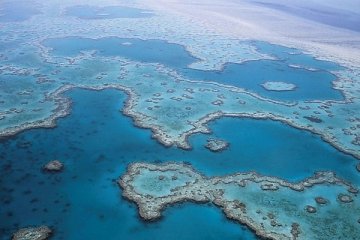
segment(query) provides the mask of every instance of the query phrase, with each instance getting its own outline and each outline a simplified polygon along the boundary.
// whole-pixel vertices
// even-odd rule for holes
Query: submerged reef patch
[[[41,226],[39,227],[30,227],[21,229],[15,233],[14,234],[12,238],[12,240],[45,240],[49,239],[52,233],[52,231],[49,227],[45,226]]]
[[[224,150],[228,148],[230,144],[224,140],[218,139],[210,138],[207,140],[207,144],[204,146],[211,151],[215,152],[219,152]]]
[[[43,170],[49,172],[59,172],[63,170],[64,166],[64,164],[58,160],[54,160],[49,162],[43,166]]]
[[[294,84],[288,83],[277,81],[278,82],[273,81],[269,81],[262,84],[261,84],[266,90],[271,91],[292,91],[296,89],[296,85]]]
[[[117,181],[123,190],[123,196],[137,204],[141,218],[151,221],[160,218],[164,208],[172,204],[190,201],[200,203],[210,202],[221,208],[227,217],[249,227],[259,236],[271,239],[358,239],[360,235],[360,229],[357,222],[360,211],[360,198],[355,194],[351,193],[353,186],[339,178],[333,172],[318,172],[312,177],[297,183],[290,183],[274,177],[261,176],[254,172],[233,174],[228,176],[208,178],[194,170],[190,165],[178,163],[155,164],[141,163],[134,163],[129,166],[127,172]],[[315,203],[322,203],[315,207]],[[319,194],[325,195],[319,198]],[[325,196],[328,201],[324,202]]]

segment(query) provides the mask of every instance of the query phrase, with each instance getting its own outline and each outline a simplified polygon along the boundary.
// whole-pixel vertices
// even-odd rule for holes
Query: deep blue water
[[[285,12],[288,14],[292,14],[299,17],[336,27],[343,28],[359,32],[360,30],[360,15],[354,8],[354,12],[347,11],[334,8],[326,8],[318,6],[315,4],[307,6],[306,5],[302,6],[287,5],[275,3],[270,1],[271,2],[254,1],[254,2],[267,7]]]
[[[69,16],[74,16],[83,19],[103,19],[126,18],[139,18],[150,17],[154,15],[154,14],[146,10],[142,9],[128,7],[120,6],[113,6],[101,7],[86,5],[78,5],[67,8],[65,14]]]
[[[329,99],[340,100],[344,98],[341,92],[332,88],[332,82],[337,78],[327,71],[342,69],[341,67],[331,62],[316,60],[309,55],[303,54],[296,50],[262,42],[253,42],[252,44],[258,48],[260,52],[270,53],[280,60],[268,60],[250,61],[240,64],[228,63],[222,71],[206,71],[190,69],[186,66],[197,61],[183,46],[158,40],[122,39],[114,37],[109,38],[93,39],[74,37],[68,37],[59,39],[48,39],[43,42],[45,46],[53,48],[53,54],[60,56],[74,56],[78,55],[80,51],[89,50],[96,50],[98,55],[105,56],[121,56],[136,61],[158,63],[168,66],[176,70],[185,77],[194,80],[198,80],[213,81],[240,87],[259,94],[259,95],[277,100],[325,100]],[[279,92],[266,90],[260,85],[267,81],[281,81],[297,85],[296,91],[291,91]],[[320,69],[316,71],[310,71],[303,68],[292,68],[287,65],[294,64]],[[122,43],[130,43],[133,45],[125,45]]]
[[[287,125],[269,120],[242,119],[234,118],[223,118],[208,124],[213,131],[212,136],[223,139],[231,143],[230,148],[218,157],[211,152],[212,157],[204,158],[208,161],[214,161],[220,165],[215,170],[208,170],[206,174],[217,174],[216,171],[231,171],[231,166],[239,171],[255,171],[265,175],[280,177],[289,181],[299,181],[311,175],[316,171],[333,171],[343,178],[355,183],[360,184],[360,176],[355,168],[357,161],[354,157],[341,153],[330,145],[321,140],[319,136],[305,131],[296,129]],[[206,140],[207,135],[196,135],[190,139],[196,149],[201,149]]]
[[[293,181],[310,176],[315,169],[332,170],[348,180],[359,182],[359,176],[355,169],[356,159],[341,153],[322,141],[318,136],[289,127],[279,122],[225,118],[212,123],[213,136],[223,138],[231,143],[230,149],[222,153],[212,153],[203,146],[208,136],[199,134],[190,138],[195,149],[188,151],[164,147],[152,138],[150,130],[135,128],[131,119],[122,115],[119,111],[123,106],[125,95],[117,90],[96,91],[74,90],[67,94],[74,100],[71,116],[58,120],[57,128],[51,129],[32,129],[0,143],[0,231],[1,239],[9,239],[10,234],[18,228],[30,225],[47,224],[57,229],[54,239],[76,240],[89,239],[238,239],[255,239],[254,234],[245,228],[225,219],[220,210],[210,206],[187,204],[166,210],[163,220],[152,223],[145,223],[138,218],[136,206],[121,198],[121,190],[114,181],[125,172],[127,164],[136,161],[156,162],[169,161],[188,161],[197,169],[207,175],[222,175],[242,171],[254,170],[263,174],[276,176]],[[59,174],[45,174],[40,169],[44,164],[53,159],[59,159],[65,163],[65,171]]]
[[[13,22],[24,21],[28,19],[34,15],[42,13],[39,9],[39,4],[36,3],[30,0],[16,0],[14,1],[1,1],[0,4],[0,22]]]

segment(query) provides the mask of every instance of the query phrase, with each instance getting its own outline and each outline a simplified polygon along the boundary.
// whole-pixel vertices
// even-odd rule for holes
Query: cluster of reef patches
[[[207,124],[214,119],[229,116],[262,119],[270,119],[283,122],[296,128],[307,130],[319,135],[326,141],[338,149],[360,159],[358,139],[359,139],[360,119],[357,115],[359,109],[358,98],[353,90],[358,88],[356,72],[342,72],[343,76],[335,84],[334,88],[343,90],[347,101],[315,101],[283,102],[265,98],[237,87],[213,82],[195,81],[180,76],[176,71],[158,64],[150,64],[135,62],[130,62],[124,59],[90,56],[86,55],[67,59],[73,61],[69,64],[63,63],[49,76],[43,75],[39,78],[49,78],[54,88],[45,93],[46,98],[34,102],[35,105],[41,103],[45,106],[38,106],[41,114],[30,109],[20,103],[13,107],[13,111],[8,110],[6,105],[1,109],[0,118],[2,125],[0,129],[0,136],[9,136],[25,129],[43,127],[54,127],[56,118],[62,117],[69,113],[71,104],[69,100],[60,95],[64,92],[75,87],[99,90],[109,88],[115,88],[126,92],[130,96],[123,112],[134,119],[137,126],[152,129],[154,138],[166,146],[175,145],[186,150],[191,148],[187,140],[190,135],[197,133],[210,133]],[[71,83],[64,81],[64,75],[79,73],[74,76]],[[49,62],[54,61],[48,53],[47,57]],[[44,95],[38,91],[39,96]]]
[[[122,188],[124,197],[138,205],[140,215],[143,219],[151,221],[160,218],[165,207],[177,203],[189,201],[199,203],[210,202],[221,208],[227,217],[249,227],[259,236],[270,239],[358,239],[360,235],[359,219],[360,215],[360,202],[357,189],[341,179],[331,172],[318,172],[312,177],[298,183],[290,183],[277,178],[262,176],[253,172],[247,173],[241,173],[220,177],[209,178],[197,172],[189,165],[177,163],[156,164],[134,163],[129,166],[127,173],[117,181]]]
[[[19,229],[18,231],[13,234],[12,239],[13,240],[46,240],[53,236],[54,232],[53,231],[50,227],[43,225],[45,226],[33,227],[28,227]],[[57,173],[63,171],[64,167],[64,165],[61,161],[57,160],[52,160],[45,164],[42,168],[43,172],[53,173]],[[27,195],[31,193],[31,191],[26,191]],[[34,201],[38,201],[35,199],[31,200]]]

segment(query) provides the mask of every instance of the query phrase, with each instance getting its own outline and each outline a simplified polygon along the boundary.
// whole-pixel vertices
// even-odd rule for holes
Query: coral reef
[[[189,165],[177,163],[158,164],[134,163],[129,166],[127,172],[117,181],[123,190],[123,196],[138,205],[140,217],[150,221],[160,218],[165,207],[174,204],[188,201],[200,203],[205,202],[210,202],[221,208],[228,218],[246,225],[261,237],[272,239],[317,239],[330,238],[343,239],[350,236],[360,238],[360,230],[358,226],[358,220],[360,200],[356,194],[352,193],[353,186],[337,177],[333,172],[318,172],[312,177],[298,183],[290,183],[277,178],[262,176],[253,172],[247,173],[241,173],[220,177],[208,178],[197,172]],[[326,201],[324,196],[318,196],[326,192]],[[336,213],[336,220],[332,217]],[[334,224],[327,224],[331,220]],[[317,207],[311,204],[318,203]]]

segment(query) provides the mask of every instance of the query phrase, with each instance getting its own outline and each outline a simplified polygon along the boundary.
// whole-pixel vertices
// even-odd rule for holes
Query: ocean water
[[[340,70],[341,67],[332,63],[315,59],[309,55],[303,54],[296,50],[263,42],[254,42],[252,43],[260,52],[273,55],[278,60],[267,60],[249,61],[242,64],[227,63],[221,71],[207,71],[191,69],[186,66],[199,60],[192,56],[183,46],[160,40],[123,39],[114,37],[106,38],[94,39],[75,37],[68,37],[66,38],[47,39],[42,43],[47,47],[52,48],[52,53],[57,56],[76,56],[82,51],[96,50],[98,55],[103,56],[121,56],[134,61],[159,63],[172,68],[185,77],[192,80],[196,80],[211,81],[243,88],[249,91],[271,99],[288,101],[299,100],[342,100],[343,96],[341,92],[332,88],[332,83],[337,78],[328,71]],[[280,81],[294,84],[298,87],[293,91],[288,91],[282,92],[265,90],[261,85],[267,81]],[[300,68],[295,68],[288,66],[292,64],[295,65],[300,65]],[[315,70],[308,70],[309,67],[315,68]]]
[[[213,132],[212,137],[219,137],[230,142],[230,149],[222,153],[212,153],[203,147],[208,136],[199,134],[189,138],[194,147],[191,151],[164,147],[151,137],[151,131],[134,127],[132,120],[119,112],[126,98],[125,94],[116,90],[93,91],[85,90],[73,90],[67,94],[73,101],[71,116],[57,120],[57,127],[52,129],[35,129],[26,131],[8,139],[3,139],[0,144],[0,233],[1,239],[9,239],[10,235],[19,228],[31,225],[47,224],[56,230],[54,239],[170,239],[256,239],[253,233],[243,226],[226,220],[220,210],[212,206],[188,204],[177,205],[166,210],[162,220],[152,223],[145,223],[139,219],[136,206],[121,198],[121,190],[115,182],[125,171],[128,164],[136,161],[155,162],[178,161],[186,161],[208,176],[230,174],[235,172],[253,170],[263,174],[277,176],[293,182],[312,175],[315,169],[332,170],[348,180],[359,182],[355,170],[356,159],[341,153],[322,141],[319,137],[309,133],[291,128],[278,122],[227,118],[215,121],[211,125]],[[43,165],[54,158],[64,162],[65,166],[64,172],[57,174],[48,174],[41,171]]]
[[[202,134],[198,134],[190,138],[190,141],[193,146],[195,151],[202,149],[208,137],[220,138],[230,143],[230,148],[219,155],[211,152],[205,152],[203,158],[208,162],[213,161],[219,165],[208,171],[205,174],[214,175],[218,175],[221,170],[225,175],[233,171],[255,171],[264,175],[279,177],[292,182],[300,181],[312,175],[317,171],[334,171],[341,177],[355,183],[360,184],[360,176],[355,168],[357,161],[354,157],[342,153],[323,141],[319,136],[302,130],[295,129],[282,123],[269,120],[241,119],[236,118],[223,118],[209,124],[212,131],[211,136]]]
[[[24,21],[28,19],[37,14],[40,14],[41,12],[39,9],[39,4],[34,2],[35,1],[23,0],[18,0],[10,1],[6,0],[0,2],[0,22],[15,22]]]
[[[330,73],[325,71],[321,71],[311,72],[305,69],[293,69],[280,61],[264,60],[260,60],[256,61],[246,62],[242,64],[226,64],[225,68],[221,71],[207,71],[193,70],[191,69],[185,70],[185,76],[189,77],[192,79],[213,81],[229,85],[237,86],[271,99],[290,101],[293,100],[320,100],[335,99],[340,100],[344,98],[339,91],[332,89],[332,81],[336,80],[336,77]],[[268,81],[278,81],[295,84],[297,88],[293,91],[284,91],[280,92],[276,91],[268,91],[260,85]]]
[[[128,7],[120,6],[114,6],[100,7],[88,5],[78,5],[67,8],[65,14],[69,16],[73,16],[82,19],[90,20],[91,19],[103,19],[126,18],[141,18],[152,17],[154,14],[146,10],[142,9]]]
[[[121,198],[121,190],[114,181],[124,173],[128,163],[135,161],[160,161],[175,158],[175,153],[180,155],[186,151],[165,148],[150,137],[151,132],[133,127],[131,120],[119,113],[126,95],[118,91],[110,90],[100,92],[77,90],[69,94],[74,102],[72,115],[58,121],[58,126],[53,129],[41,129],[27,131],[12,138],[1,142],[0,151],[1,164],[0,191],[1,206],[0,211],[0,239],[8,239],[17,228],[30,225],[47,224],[55,228],[56,232],[54,239],[166,239],[173,237],[180,239],[218,239],[224,237],[228,239],[254,239],[254,235],[247,229],[232,222],[226,221],[220,210],[210,206],[188,204],[165,211],[163,220],[153,223],[145,223],[139,219],[135,205]],[[52,159],[61,159],[65,165],[65,172],[58,174],[46,174],[41,171],[41,166]]]

